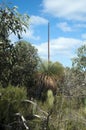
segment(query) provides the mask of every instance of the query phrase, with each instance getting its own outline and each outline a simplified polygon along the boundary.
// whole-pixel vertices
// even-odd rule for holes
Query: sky
[[[48,46],[48,22],[50,25],[50,60],[53,62],[59,61],[64,67],[71,67],[72,65],[72,58],[76,57],[76,53],[78,48],[85,44],[86,44],[86,20],[86,0],[3,0],[6,2],[12,2],[13,5],[18,7],[18,9],[19,13],[23,14],[25,13],[29,15],[30,17],[29,25],[29,29],[27,29],[27,32],[22,34],[23,40],[25,40],[29,42],[33,45],[38,49],[38,53],[41,58],[45,60],[47,60],[48,54]],[[11,40],[15,42],[18,39],[13,35],[10,36]]]

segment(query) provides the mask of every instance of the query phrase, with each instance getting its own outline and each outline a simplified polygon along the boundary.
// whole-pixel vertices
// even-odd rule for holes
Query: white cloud
[[[35,34],[34,28],[30,27],[32,28],[26,29],[26,34],[24,31],[22,34],[23,39],[25,39],[29,40],[30,39],[35,40],[39,40],[40,38],[40,36],[36,35]]]
[[[48,22],[48,20],[42,17],[38,16],[36,16],[32,15],[30,18],[30,23],[31,21],[29,29],[26,29],[26,33],[23,33],[22,37],[23,35],[24,39],[28,39],[39,40],[40,38],[41,37],[35,34],[35,30],[34,27],[37,26],[42,25],[46,25]]]
[[[48,20],[42,17],[38,16],[36,16],[32,15],[30,18],[30,25],[29,29],[26,29],[26,33],[24,33],[24,31],[22,36],[25,40],[26,39],[39,40],[40,38],[41,37],[35,34],[35,30],[34,27],[37,26],[42,25],[46,25],[48,22]]]
[[[82,38],[86,40],[86,33],[85,33],[81,35]]]
[[[71,20],[78,20],[82,21],[82,20],[86,21],[86,0],[65,0],[67,1],[63,0],[43,0],[43,7],[44,7],[43,11],[51,14],[56,17],[65,18]]]
[[[80,24],[75,24],[74,27],[81,28],[86,28],[86,24],[82,23],[78,23]]]
[[[72,30],[72,28],[66,23],[68,22],[60,22],[62,23],[58,23],[57,26],[59,28],[63,31],[66,32],[71,32]]]
[[[36,16],[32,15],[30,18],[31,24],[34,25],[43,25],[44,23],[44,25],[48,23],[48,20],[42,17],[38,16]]]
[[[61,57],[62,56],[65,60],[65,58],[69,58],[69,59],[74,56],[74,52],[72,51],[74,51],[83,44],[81,40],[72,38],[58,37],[60,38],[54,39],[53,38],[50,42],[50,51],[51,59],[55,60]],[[38,45],[35,45],[38,50],[38,52],[40,56],[41,57],[45,59],[47,59],[48,48],[47,50],[48,46],[47,48],[48,45],[47,42],[43,43],[42,43]]]

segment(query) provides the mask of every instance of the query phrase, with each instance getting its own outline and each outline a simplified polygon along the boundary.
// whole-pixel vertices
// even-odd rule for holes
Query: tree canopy
[[[82,71],[86,71],[86,45],[81,46],[79,49],[78,47],[77,53],[77,57],[73,58],[73,68],[74,66],[77,70],[78,69]]]
[[[17,59],[14,66],[13,67],[11,83],[14,85],[23,86],[23,85],[26,86],[31,87],[34,82],[33,78],[36,72],[39,59],[37,52],[37,49],[29,43],[25,41],[20,41],[16,43],[14,49],[15,47],[16,55]]]
[[[29,16],[27,15],[20,15],[17,11],[17,10],[16,6],[12,7],[13,8],[4,5],[2,6],[0,6],[0,81],[1,83],[4,87],[7,86],[11,77],[12,70],[15,63],[17,56],[16,58],[16,54],[14,46],[9,39],[9,37],[13,32],[20,40],[22,32],[25,31],[26,27],[28,27],[29,20]]]
[[[15,6],[11,7],[3,5],[3,7],[1,4],[0,9],[0,40],[7,42],[8,40],[9,35],[13,33],[18,36],[19,40],[21,37],[21,35],[23,31],[26,31],[26,27],[28,27],[29,21],[29,16],[24,14],[24,15],[19,14],[17,10],[17,7]]]

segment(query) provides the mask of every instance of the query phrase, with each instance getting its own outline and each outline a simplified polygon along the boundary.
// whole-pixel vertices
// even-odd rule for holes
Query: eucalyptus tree
[[[77,57],[73,58],[73,67],[77,69],[82,71],[86,71],[86,44],[84,45],[82,45],[79,49],[78,47],[77,53]]]
[[[71,95],[75,95],[73,96],[78,95],[84,95],[86,92],[85,85],[86,87],[86,45],[85,45],[81,46],[81,47],[77,49],[77,56],[72,59],[72,68],[65,68],[65,74],[64,87],[65,85],[64,89],[65,93]]]
[[[72,82],[76,85],[74,85],[77,92],[77,85],[78,87],[79,95],[81,93],[86,95],[85,93],[86,91],[85,87],[86,85],[86,44],[84,45],[83,45],[77,49],[77,57],[73,58],[72,61],[73,64],[72,69],[72,75],[74,75],[73,80],[76,80]]]
[[[20,40],[22,32],[25,31],[26,27],[28,27],[28,25],[29,17],[26,15],[20,15],[17,11],[17,10],[16,6],[12,7],[6,6],[1,4],[0,7],[0,82],[1,82],[3,86],[7,86],[8,83],[11,75],[12,68],[15,63],[16,58],[14,46],[12,45],[10,39],[9,41],[9,37],[13,32]]]
[[[26,33],[26,27],[28,27],[28,24],[29,16],[25,14],[23,15],[19,14],[17,10],[17,7],[15,6],[11,7],[11,6],[9,7],[8,5],[4,5],[0,4],[0,38],[1,40],[6,42],[10,40],[8,40],[10,34],[14,33],[14,34],[18,36],[19,40],[21,37],[21,35],[24,30]]]
[[[15,48],[17,59],[14,66],[13,67],[12,75],[11,80],[11,84],[15,86],[25,86],[27,87],[29,96],[34,94],[31,94],[35,92],[34,90],[35,76],[37,70],[39,59],[39,57],[37,53],[37,49],[30,43],[25,41],[20,41],[16,43],[14,48]]]

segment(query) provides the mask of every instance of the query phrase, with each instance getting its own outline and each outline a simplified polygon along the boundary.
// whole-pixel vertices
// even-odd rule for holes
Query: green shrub
[[[21,108],[21,104],[22,100],[26,99],[27,97],[26,89],[24,87],[18,88],[19,87],[7,86],[9,87],[5,88],[0,87],[0,126],[5,126],[11,123],[15,121],[15,113],[19,113],[19,112],[21,113],[23,109]],[[7,128],[5,129],[7,130]]]

